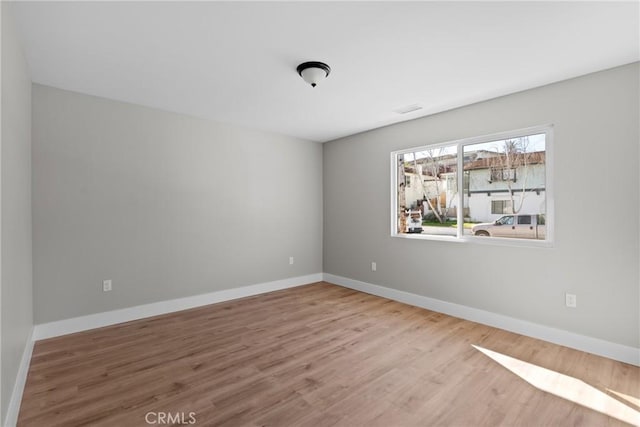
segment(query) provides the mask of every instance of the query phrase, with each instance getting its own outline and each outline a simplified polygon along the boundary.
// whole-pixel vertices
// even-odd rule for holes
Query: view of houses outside
[[[485,222],[494,221],[505,214],[545,214],[546,210],[545,178],[546,172],[546,162],[545,139],[543,134],[507,140],[464,146],[464,173],[468,183],[464,190],[464,205],[468,212],[465,216],[472,222]]]
[[[545,133],[521,137],[466,145],[454,144],[432,148],[426,147],[416,151],[398,155],[398,182],[405,185],[399,185],[398,198],[398,207],[404,206],[405,217],[398,211],[398,232],[403,233],[411,232],[441,235],[456,235],[458,209],[462,209],[465,225],[463,234],[472,234],[473,225],[479,223],[492,223],[503,216],[512,214],[534,216],[534,224],[525,222],[531,230],[535,225],[535,217],[543,224],[546,211],[546,148]],[[463,183],[458,183],[458,155],[463,155]],[[422,219],[422,229],[417,228],[418,217]],[[474,233],[487,236],[494,233]],[[519,237],[504,235],[500,237]]]

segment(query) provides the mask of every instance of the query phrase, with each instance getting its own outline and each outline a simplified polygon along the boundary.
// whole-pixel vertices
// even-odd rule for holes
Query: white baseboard
[[[34,345],[33,334],[34,330],[32,329],[30,334],[26,341],[25,346],[18,370],[15,382],[5,418],[4,425],[6,427],[15,427],[17,423],[21,401],[28,373]]]
[[[638,366],[640,366],[640,349],[574,333],[474,308],[385,287],[335,275],[324,273],[324,281],[367,293],[383,297],[404,303],[457,317],[531,337]]]
[[[263,283],[187,297],[153,303],[89,315],[41,324],[34,326],[33,340],[38,340],[116,324],[197,307],[264,293],[303,285],[321,281],[323,276],[321,272],[315,274],[301,276]]]

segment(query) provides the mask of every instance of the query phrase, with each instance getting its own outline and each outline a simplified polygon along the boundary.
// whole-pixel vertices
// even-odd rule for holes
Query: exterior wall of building
[[[476,193],[469,197],[465,196],[465,205],[468,205],[469,218],[471,222],[491,222],[510,212],[498,213],[492,213],[492,201],[506,201],[510,199],[508,193],[494,193],[489,196],[485,193]],[[541,191],[539,195],[535,192],[526,192],[524,198],[522,206],[518,213],[531,214],[545,213],[545,192]],[[517,193],[514,197],[516,205],[518,205],[521,193]]]

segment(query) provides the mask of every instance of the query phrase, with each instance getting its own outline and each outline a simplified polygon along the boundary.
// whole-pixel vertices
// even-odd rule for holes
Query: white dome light
[[[302,77],[304,81],[308,83],[314,88],[320,81],[328,76],[331,70],[327,64],[320,62],[312,61],[314,62],[307,62],[300,64],[297,68],[298,74]]]

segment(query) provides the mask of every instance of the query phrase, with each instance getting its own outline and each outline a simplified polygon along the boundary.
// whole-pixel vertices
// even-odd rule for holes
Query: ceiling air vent
[[[391,110],[394,112],[400,114],[405,114],[420,110],[424,107],[418,104],[412,104],[405,106],[401,107]]]

